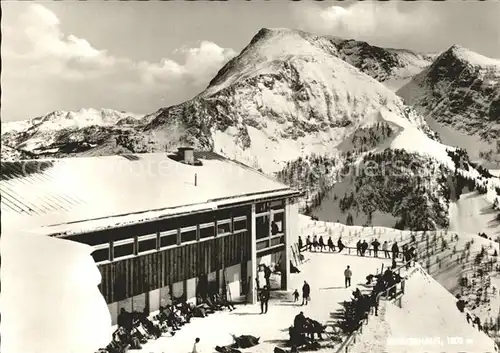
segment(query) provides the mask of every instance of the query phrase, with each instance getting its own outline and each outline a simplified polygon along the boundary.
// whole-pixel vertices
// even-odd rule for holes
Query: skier
[[[361,243],[362,245],[361,240],[357,240],[359,241],[356,244],[356,251],[357,255],[362,256],[361,245]]]
[[[351,282],[352,272],[350,269],[350,266],[348,265],[344,272],[345,282],[345,286],[346,288],[350,286],[351,286]]]
[[[313,245],[314,251],[317,251],[318,243],[317,237],[315,234],[313,237]]]

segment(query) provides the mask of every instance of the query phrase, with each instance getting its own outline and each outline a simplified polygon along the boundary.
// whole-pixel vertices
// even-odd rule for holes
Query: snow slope
[[[0,299],[2,318],[2,353],[28,352],[33,353],[87,353],[96,351],[99,347],[106,346],[111,338],[111,318],[104,299],[97,287],[101,279],[100,274],[91,256],[92,248],[83,244],[25,233],[3,227],[1,248],[2,264],[2,293]]]
[[[461,351],[470,352],[495,352],[494,342],[485,334],[476,330],[466,321],[465,314],[459,312],[455,305],[455,298],[422,270],[413,274],[406,283],[405,288],[406,292],[402,299],[402,309],[391,303],[384,303],[382,324],[368,326],[357,345],[353,347],[352,352],[365,352],[375,338],[380,345],[384,341],[385,345],[382,351],[389,353],[410,352],[457,352]]]
[[[493,239],[500,235],[500,222],[496,219],[498,211],[493,209],[491,201],[487,200],[487,195],[482,195],[475,192],[469,192],[460,196],[460,199],[450,205],[450,230],[460,233],[469,233],[474,234],[483,233],[483,232]]]

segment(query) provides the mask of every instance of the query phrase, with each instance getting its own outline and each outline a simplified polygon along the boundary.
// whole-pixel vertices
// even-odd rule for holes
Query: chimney
[[[179,147],[178,150],[178,154],[181,159],[181,161],[185,163],[190,165],[194,165],[194,153],[193,155],[194,149],[191,147]]]

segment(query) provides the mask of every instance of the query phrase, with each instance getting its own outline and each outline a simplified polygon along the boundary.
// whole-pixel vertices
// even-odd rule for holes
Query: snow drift
[[[105,302],[97,287],[101,279],[100,274],[91,256],[92,248],[84,244],[16,231],[7,231],[3,229],[1,248],[2,264],[1,272],[2,284],[2,294],[0,300],[2,319],[2,353],[89,353],[107,345],[111,339],[111,318]]]

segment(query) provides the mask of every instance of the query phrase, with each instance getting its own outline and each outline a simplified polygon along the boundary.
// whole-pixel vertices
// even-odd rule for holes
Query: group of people
[[[373,256],[378,258],[380,249],[384,253],[384,257],[389,259],[391,258],[394,260],[398,258],[401,253],[405,262],[408,262],[416,256],[416,249],[414,245],[414,235],[409,247],[408,244],[403,245],[403,248],[401,252],[397,242],[394,243],[389,250],[389,244],[386,240],[381,244],[377,239],[373,239],[370,245],[366,240],[359,240],[356,244],[356,251],[358,256],[365,256],[366,252],[371,256],[371,252],[373,249]],[[340,237],[337,241],[337,245],[336,247],[331,236],[328,239],[326,244],[322,236],[317,237],[315,234],[311,241],[311,236],[307,236],[306,240],[305,249],[309,251],[321,251],[325,250],[334,252],[338,250],[340,253],[345,247]],[[298,246],[300,250],[304,249],[304,244],[302,239],[299,235],[298,242]]]
[[[317,335],[320,340],[322,339],[322,335],[325,331],[326,326],[321,324],[317,321],[305,316],[302,311],[295,316],[294,320],[293,325],[289,327],[289,333],[291,349],[292,352],[297,352],[297,348],[305,344],[310,344],[314,342],[315,335]]]
[[[191,318],[196,317],[202,318],[216,311],[227,308],[231,311],[235,309],[234,305],[221,295],[215,293],[204,298],[198,297],[198,305],[182,300],[177,299],[175,304],[169,304],[165,306],[160,306],[158,314],[151,320],[148,316],[148,312],[146,308],[141,312],[135,311],[131,313],[122,308],[118,316],[117,321],[118,329],[112,334],[112,342],[104,349],[99,352],[119,353],[123,353],[129,349],[142,349],[142,345],[151,339],[159,339],[165,332],[173,336],[184,325],[190,322]]]
[[[400,283],[403,279],[389,268],[381,275],[371,275],[367,276],[367,284],[371,284],[374,278],[377,280],[370,294],[362,294],[358,287],[352,293],[353,297],[350,302],[345,303],[345,315],[344,320],[341,326],[345,332],[351,332],[359,328],[362,322],[367,316],[371,312],[378,316],[378,310],[380,294],[388,291],[389,298],[395,297],[397,293],[396,283]],[[348,277],[346,274],[346,287]],[[349,266],[346,271],[346,272],[350,271]]]
[[[476,325],[479,331],[482,331],[482,327],[480,319],[478,316],[475,316],[474,319],[468,311],[466,314],[466,319],[468,323],[472,323],[472,325]],[[456,296],[457,300],[456,305],[459,311],[463,313],[465,310],[466,305],[468,302],[461,298],[461,297],[458,293]]]
[[[338,252],[341,252],[345,247],[340,237],[337,241],[337,248],[335,245],[331,236],[328,239],[326,243],[321,235],[318,240],[318,237],[314,234],[312,241],[310,236],[307,236],[306,240],[305,249],[309,251],[316,251],[319,249],[321,251],[325,250],[335,252],[338,247]],[[298,248],[302,251],[304,244],[302,239],[299,235],[298,242]]]

